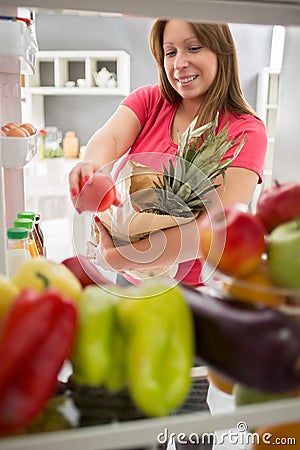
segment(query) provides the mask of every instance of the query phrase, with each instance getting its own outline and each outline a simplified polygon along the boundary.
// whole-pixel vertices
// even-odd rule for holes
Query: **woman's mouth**
[[[189,83],[196,79],[198,75],[192,75],[194,76],[189,76],[181,78],[177,78],[177,80],[180,84],[184,85]]]

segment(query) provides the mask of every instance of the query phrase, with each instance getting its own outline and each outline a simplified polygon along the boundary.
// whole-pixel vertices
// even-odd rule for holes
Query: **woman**
[[[171,154],[176,150],[178,133],[182,134],[194,118],[198,116],[198,126],[208,123],[220,112],[217,132],[228,122],[230,138],[238,138],[242,132],[246,135],[246,141],[238,156],[226,171],[226,186],[220,178],[218,192],[223,205],[238,203],[249,203],[256,184],[261,183],[267,144],[266,130],[263,124],[243,98],[238,73],[236,49],[229,27],[225,24],[208,24],[192,23],[175,20],[157,20],[153,25],[150,36],[150,47],[158,66],[159,80],[158,86],[146,86],[135,91],[126,98],[106,124],[99,129],[90,140],[86,149],[84,160],[73,169],[69,176],[71,196],[75,206],[79,191],[80,180],[87,181],[98,169],[110,170],[113,162],[122,157],[128,150],[131,158],[142,153],[148,156],[147,164],[161,171],[159,157],[150,158],[154,151],[164,154]],[[131,246],[138,253],[139,258],[126,257],[126,248],[122,247],[122,254],[115,248],[111,239],[102,225],[98,223],[100,237],[99,251],[104,263],[119,272],[135,269],[168,266],[179,262],[178,278],[187,284],[198,285],[201,266],[198,259],[195,264],[188,261],[194,259],[188,248],[181,253],[181,231],[177,226],[164,231],[164,251],[152,258],[146,257],[151,249],[161,245],[160,233],[150,242],[149,238],[143,239]],[[225,156],[232,156],[236,147],[234,146]],[[189,273],[183,270],[188,262]]]

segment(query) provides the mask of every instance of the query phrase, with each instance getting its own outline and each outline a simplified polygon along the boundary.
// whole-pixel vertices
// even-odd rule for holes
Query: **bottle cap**
[[[23,227],[29,229],[31,229],[33,225],[33,220],[25,218],[19,218],[14,221],[14,227]]]
[[[18,212],[17,217],[18,218],[23,218],[32,219],[30,220],[34,221],[36,214],[35,212],[31,211],[24,211],[22,212]]]
[[[24,239],[28,237],[28,229],[23,227],[12,227],[14,228],[9,228],[7,231],[7,237],[10,239]]]

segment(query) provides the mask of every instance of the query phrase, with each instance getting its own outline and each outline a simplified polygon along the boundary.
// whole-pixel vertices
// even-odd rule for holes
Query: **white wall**
[[[148,18],[132,17],[103,17],[71,15],[39,14],[37,17],[36,28],[39,50],[96,50],[125,49],[131,56],[131,88],[134,89],[145,84],[154,84],[157,80],[157,72],[155,64],[149,49],[149,31],[153,20]],[[114,111],[122,99],[121,97],[59,96],[45,97],[45,117],[47,126],[58,126],[64,132],[68,130],[75,130],[81,145],[85,145],[88,139],[98,127],[102,125]],[[257,76],[261,68],[269,63],[272,30],[272,26],[258,25],[232,24],[231,27],[237,46],[241,79],[245,97],[255,109]]]
[[[273,179],[280,181],[294,180],[300,183],[300,125],[299,120],[300,98],[299,78],[300,70],[300,60],[299,56],[300,48],[300,27],[287,27],[286,34],[285,48],[279,90],[279,108],[277,122],[277,129],[275,145],[275,149],[273,173]]]

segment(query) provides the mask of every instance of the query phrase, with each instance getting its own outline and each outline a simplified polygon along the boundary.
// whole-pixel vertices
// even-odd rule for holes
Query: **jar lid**
[[[23,227],[29,229],[31,229],[33,225],[33,220],[32,220],[28,218],[19,218],[14,221],[14,227]]]
[[[7,237],[10,239],[26,239],[28,236],[28,229],[23,227],[12,227],[14,228],[9,228],[7,231]]]
[[[31,211],[25,211],[21,212],[18,212],[17,216],[18,220],[19,218],[23,218],[32,219],[30,220],[34,221],[36,214],[35,212]]]

